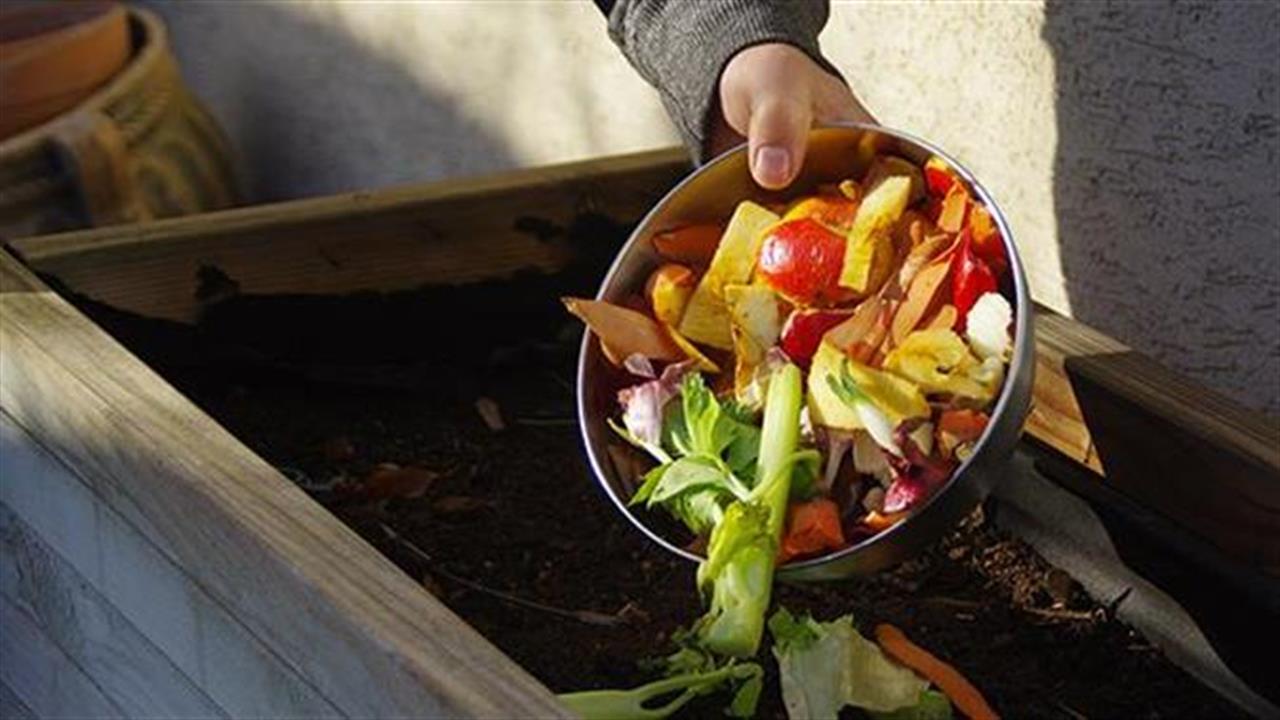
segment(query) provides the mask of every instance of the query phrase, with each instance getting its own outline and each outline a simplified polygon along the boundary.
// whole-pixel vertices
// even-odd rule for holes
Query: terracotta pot
[[[112,78],[128,62],[130,49],[127,14],[121,5],[111,2],[15,2],[0,6],[0,140],[54,117],[78,104]]]
[[[126,11],[131,49],[127,64],[99,89],[62,114],[0,142],[0,238],[40,234],[82,227],[139,221],[224,208],[237,201],[237,182],[228,142],[212,118],[183,85],[161,21],[154,14],[134,7]]]

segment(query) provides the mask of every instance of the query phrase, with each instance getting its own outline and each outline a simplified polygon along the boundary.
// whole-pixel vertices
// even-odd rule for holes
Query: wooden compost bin
[[[567,225],[584,210],[634,223],[688,169],[680,152],[661,151],[469,180],[248,208],[142,225],[13,240],[0,255],[0,587],[0,716],[15,716],[565,717],[548,690],[71,305],[60,291],[149,318],[192,324],[219,293],[335,295],[497,279],[521,270],[551,271],[567,262],[565,246],[539,236],[539,228]],[[1255,714],[1275,710],[1205,643],[1237,595],[1274,614],[1280,562],[1280,427],[1078,323],[1042,309],[1037,319],[1037,387],[1026,440],[999,495],[1010,528],[1099,594],[1122,583],[1150,610],[1128,619],[1191,673]],[[1138,558],[1088,545],[1088,519],[1102,516],[1134,529],[1176,568],[1153,578]],[[1207,583],[1221,587],[1221,606],[1197,614],[1187,630],[1176,587]]]

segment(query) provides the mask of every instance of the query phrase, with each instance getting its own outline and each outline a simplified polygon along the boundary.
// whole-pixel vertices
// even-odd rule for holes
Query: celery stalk
[[[698,569],[698,587],[711,597],[710,607],[695,627],[699,639],[707,649],[720,654],[741,658],[756,655],[763,633],[765,615],[769,605],[776,558],[785,520],[793,466],[797,455],[803,389],[801,372],[795,365],[787,364],[779,369],[771,380],[765,406],[757,475],[759,481],[746,500],[735,501],[727,507],[723,520],[712,530],[707,558]]]
[[[657,681],[629,690],[600,690],[560,694],[557,698],[584,720],[661,720],[668,717],[696,696],[722,683],[760,677],[763,673],[758,665],[745,663],[699,673],[689,673]]]

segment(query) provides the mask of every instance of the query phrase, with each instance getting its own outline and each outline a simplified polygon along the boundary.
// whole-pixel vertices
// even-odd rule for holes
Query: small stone
[[[485,397],[481,397],[476,400],[475,405],[476,409],[486,426],[493,432],[499,432],[505,429],[505,423],[503,419],[500,407],[496,401],[491,398]]]
[[[1045,574],[1044,585],[1046,591],[1057,606],[1065,606],[1071,599],[1074,593],[1076,582],[1069,574],[1058,568],[1052,568]]]

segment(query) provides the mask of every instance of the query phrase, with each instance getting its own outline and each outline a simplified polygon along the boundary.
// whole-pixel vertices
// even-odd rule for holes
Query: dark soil
[[[574,420],[566,366],[522,373],[440,370],[431,384],[408,391],[300,383],[189,386],[200,404],[268,460],[305,484],[348,483],[314,496],[519,663],[556,691],[639,684],[647,679],[636,662],[668,651],[668,633],[699,615],[691,565],[651,545],[618,514],[588,474]],[[980,514],[911,563],[872,578],[842,584],[778,588],[777,601],[825,620],[850,612],[865,633],[877,622],[894,622],[920,644],[960,667],[1007,717],[1228,717],[1234,709],[1174,666],[1140,636],[1114,619],[1024,544],[997,531]],[[422,497],[365,501],[355,489],[377,464],[390,462],[439,472]],[[627,622],[611,628],[500,601],[459,582],[457,578],[553,608],[616,615]],[[496,433],[487,427],[474,405],[479,397],[492,398],[500,408],[507,428]],[[771,675],[760,717],[784,717],[775,678]],[[403,542],[386,537],[385,524],[434,559],[427,561]]]
[[[486,637],[555,691],[630,686],[650,679],[638,662],[670,651],[669,634],[697,617],[701,609],[693,584],[694,566],[654,546],[617,513],[588,472],[577,429],[571,388],[576,330],[546,319],[560,317],[555,295],[567,291],[589,292],[598,268],[556,283],[530,277],[503,291],[513,304],[470,306],[469,324],[452,319],[443,333],[435,318],[443,309],[469,307],[457,297],[357,299],[345,304],[329,299],[239,299],[223,306],[201,332],[125,317],[86,302],[81,305],[253,449],[291,477]],[[962,670],[1006,718],[1224,718],[1240,712],[1179,669],[1023,543],[1000,532],[987,520],[999,508],[987,507],[911,563],[873,577],[837,584],[779,587],[776,601],[825,620],[849,613],[865,634],[878,622],[893,622],[918,643]],[[470,324],[501,321],[515,308],[527,316],[525,324],[504,335],[517,341],[495,351],[491,343],[459,346]],[[384,463],[423,469],[406,485],[369,487],[365,480]],[[769,675],[759,717],[784,718],[774,663],[766,648],[761,655]],[[476,409],[479,398],[490,398],[500,410],[505,429],[492,430]],[[719,717],[720,706],[708,700],[684,713],[688,717]],[[295,323],[321,308],[329,323]],[[494,292],[470,289],[472,298],[491,298]],[[547,332],[527,333],[537,319]],[[263,317],[278,320],[264,331]],[[496,598],[499,592],[526,603]]]

